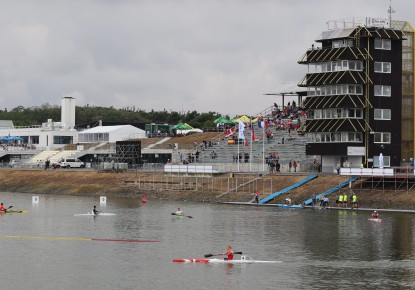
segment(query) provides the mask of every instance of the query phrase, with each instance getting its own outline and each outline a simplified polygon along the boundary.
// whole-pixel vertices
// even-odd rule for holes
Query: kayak
[[[281,208],[305,208],[305,206],[301,205],[295,205],[281,204],[277,204],[275,205]]]
[[[383,222],[383,219],[379,218],[374,218],[370,217],[372,218],[368,218],[368,220],[375,222]]]
[[[26,210],[9,210],[5,211],[0,211],[0,213],[28,213],[28,211]]]
[[[220,264],[242,264],[263,263],[282,263],[282,261],[269,261],[253,260],[252,258],[245,256],[241,256],[241,260],[227,260],[214,258],[212,259],[174,259],[173,262],[178,263],[191,263]]]
[[[101,213],[95,214],[91,213],[88,213],[84,214],[74,214],[74,216],[98,216],[96,215],[101,216],[114,216],[117,214],[113,213]]]

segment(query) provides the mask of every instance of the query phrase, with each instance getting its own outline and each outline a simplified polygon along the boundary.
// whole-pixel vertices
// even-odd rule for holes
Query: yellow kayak
[[[0,213],[28,213],[28,210],[12,210],[11,209],[4,211],[0,211]]]

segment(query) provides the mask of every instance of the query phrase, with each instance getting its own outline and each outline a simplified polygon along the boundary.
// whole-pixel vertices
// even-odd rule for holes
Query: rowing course
[[[282,190],[274,193],[260,200],[259,203],[262,204],[266,203],[278,196],[298,187],[304,184],[317,177],[319,175],[315,174],[311,174],[304,179]]]
[[[30,236],[0,236],[1,239],[28,239],[45,240],[66,241],[70,240],[83,241],[91,241],[112,242],[119,242],[136,243],[157,242],[161,242],[158,240],[152,240],[130,239],[117,239],[95,238],[88,238],[66,237],[52,237]]]

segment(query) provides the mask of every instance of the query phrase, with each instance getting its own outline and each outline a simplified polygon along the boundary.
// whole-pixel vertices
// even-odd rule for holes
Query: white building
[[[61,101],[61,122],[54,122],[51,118],[41,125],[15,127],[11,121],[4,122],[3,126],[0,126],[0,136],[7,137],[19,137],[23,139],[21,142],[39,149],[55,149],[60,148],[67,144],[78,143],[78,132],[74,129],[75,121],[75,99],[71,97],[64,97]],[[4,126],[7,122],[8,126]]]
[[[112,142],[120,141],[124,140],[131,139],[147,138],[144,130],[138,128],[131,125],[117,125],[115,126],[98,126],[93,128],[87,129],[79,133],[78,139],[78,143],[89,143]]]

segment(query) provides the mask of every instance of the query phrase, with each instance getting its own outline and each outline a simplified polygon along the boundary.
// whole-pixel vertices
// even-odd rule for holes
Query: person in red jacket
[[[225,253],[222,255],[228,256],[224,259],[227,260],[233,260],[234,252],[231,246],[232,245],[227,245],[227,249]]]

